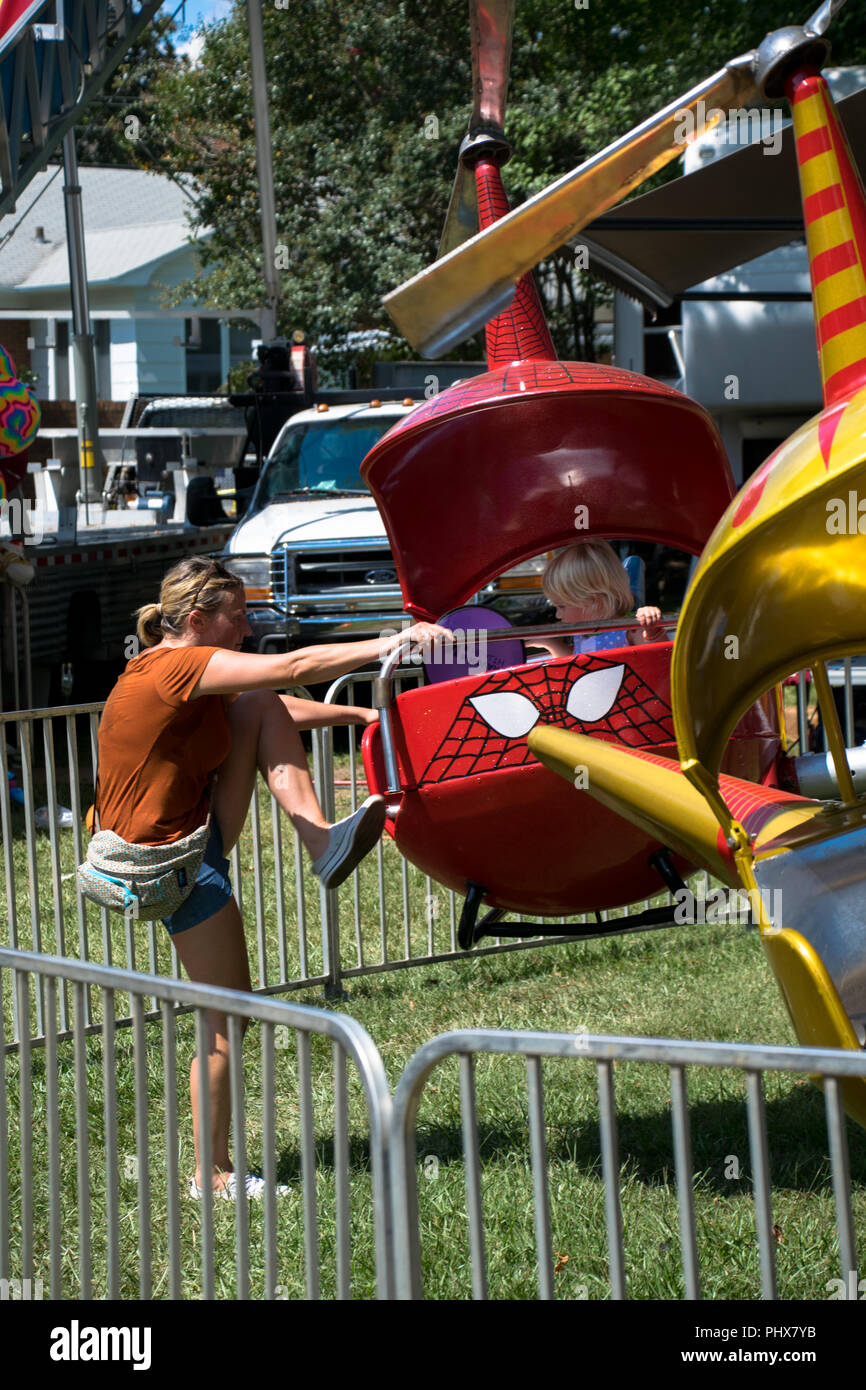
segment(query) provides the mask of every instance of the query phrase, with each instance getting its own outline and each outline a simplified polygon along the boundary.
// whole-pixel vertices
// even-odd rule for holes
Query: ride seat
[[[505,616],[492,608],[481,605],[469,605],[444,614],[438,623],[452,632],[465,634],[463,640],[458,640],[453,649],[444,646],[435,648],[430,659],[424,662],[424,670],[431,684],[492,670],[499,670],[526,663],[525,645],[519,639],[488,642],[485,635],[488,631],[512,629],[512,625]]]
[[[639,608],[645,605],[646,585],[646,569],[644,560],[639,555],[628,555],[622,562],[628,578],[630,587],[635,603],[635,607]]]

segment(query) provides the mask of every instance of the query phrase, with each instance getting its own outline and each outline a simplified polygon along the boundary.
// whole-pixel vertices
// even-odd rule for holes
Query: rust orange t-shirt
[[[129,662],[107,700],[99,726],[98,794],[97,807],[100,829],[111,830],[129,842],[147,844],[168,843],[191,833],[206,821],[211,773],[226,757],[231,743],[223,696],[211,695],[189,698],[217,647],[195,645],[170,648],[150,648]]]

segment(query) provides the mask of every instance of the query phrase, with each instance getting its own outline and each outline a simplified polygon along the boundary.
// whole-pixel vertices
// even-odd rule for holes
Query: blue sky
[[[206,25],[225,18],[229,15],[232,7],[231,0],[187,0],[183,10],[178,10],[179,0],[167,0],[159,14],[174,15],[178,29],[187,29],[188,36],[175,35],[175,43],[179,52],[195,51],[198,46],[195,37],[195,31]]]

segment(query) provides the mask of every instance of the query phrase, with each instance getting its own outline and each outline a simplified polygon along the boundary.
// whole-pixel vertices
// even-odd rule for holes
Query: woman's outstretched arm
[[[214,652],[192,694],[192,700],[204,695],[240,693],[247,690],[280,688],[332,680],[368,663],[381,660],[398,646],[409,641],[417,644],[454,641],[453,633],[435,624],[419,623],[407,629],[361,642],[330,644],[271,655],[243,653],[221,648]]]

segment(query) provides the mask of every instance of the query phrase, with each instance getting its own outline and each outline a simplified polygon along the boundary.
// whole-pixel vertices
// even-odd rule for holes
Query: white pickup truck
[[[297,413],[283,426],[266,460],[245,515],[229,539],[222,558],[244,579],[248,616],[254,634],[250,644],[257,651],[275,651],[325,638],[329,640],[377,634],[382,628],[399,626],[404,614],[396,571],[381,516],[360,475],[361,462],[380,437],[421,403],[417,400],[380,402],[374,398],[365,403],[321,405]],[[480,594],[478,600],[512,612],[542,600],[539,583],[544,557],[512,571]]]

